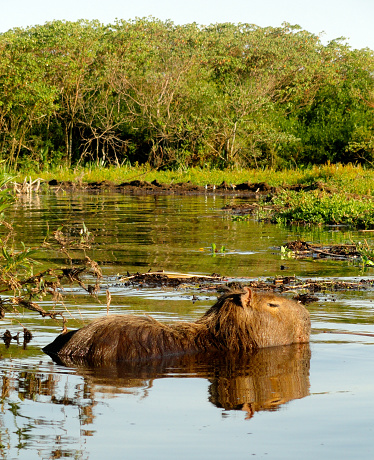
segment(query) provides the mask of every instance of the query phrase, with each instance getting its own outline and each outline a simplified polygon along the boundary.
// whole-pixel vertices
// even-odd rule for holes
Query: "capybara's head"
[[[206,323],[210,331],[215,337],[215,345],[233,351],[282,345],[309,342],[310,330],[311,329],[309,312],[302,304],[284,297],[269,293],[257,292],[246,287],[242,291],[230,292],[222,296],[214,306],[210,308],[200,321]]]

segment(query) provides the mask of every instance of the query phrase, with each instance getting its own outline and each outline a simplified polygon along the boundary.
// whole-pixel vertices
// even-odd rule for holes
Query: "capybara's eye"
[[[279,307],[279,304],[275,303],[268,303],[268,307],[269,306],[273,308],[275,308]]]

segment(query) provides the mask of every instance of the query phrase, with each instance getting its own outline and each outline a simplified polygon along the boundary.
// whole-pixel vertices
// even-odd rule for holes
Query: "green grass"
[[[25,177],[35,179],[39,177],[47,181],[54,179],[61,181],[88,182],[110,181],[116,184],[133,180],[142,180],[151,182],[156,179],[160,182],[169,184],[189,181],[197,185],[213,184],[218,185],[224,181],[229,184],[266,182],[271,186],[279,187],[298,184],[310,184],[318,182],[321,186],[328,187],[334,191],[343,191],[348,194],[367,195],[374,195],[374,170],[352,165],[329,164],[320,166],[313,166],[308,168],[276,170],[270,169],[244,169],[222,170],[203,168],[191,168],[182,171],[159,171],[152,169],[148,166],[130,167],[116,167],[102,168],[91,166],[68,169],[61,168],[47,172],[37,173],[18,173],[16,180],[22,183]]]
[[[267,182],[271,185],[280,185],[286,182],[289,175],[288,171],[275,171],[270,169],[260,170],[251,170],[247,169],[233,170],[222,170],[203,168],[190,168],[185,171],[158,171],[145,166],[138,167],[104,168],[90,167],[71,169],[59,169],[48,172],[31,174],[32,179],[39,177],[47,180],[56,179],[60,181],[80,181],[87,182],[110,181],[119,184],[119,183],[134,180],[142,180],[151,182],[156,179],[161,183],[168,183],[191,182],[197,185],[213,184],[218,185],[225,181],[230,184],[236,184],[246,182]],[[23,182],[25,174],[18,174],[17,179],[19,182]]]

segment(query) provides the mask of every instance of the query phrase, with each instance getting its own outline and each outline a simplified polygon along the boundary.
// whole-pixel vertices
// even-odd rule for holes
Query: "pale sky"
[[[374,50],[374,0],[233,0],[187,0],[183,2],[176,0],[59,0],[2,0],[0,19],[0,32],[4,32],[12,28],[30,26],[58,19],[73,21],[80,19],[97,19],[105,24],[111,23],[117,18],[126,20],[151,16],[163,20],[170,19],[177,24],[182,24],[194,22],[205,25],[221,22],[250,23],[263,27],[268,26],[279,26],[284,22],[300,25],[303,29],[316,34],[325,32],[322,38],[324,43],[332,39],[344,36],[353,48],[363,48],[368,47]]]

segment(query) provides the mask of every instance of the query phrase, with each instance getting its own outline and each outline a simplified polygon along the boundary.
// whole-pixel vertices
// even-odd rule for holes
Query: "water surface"
[[[181,459],[200,458],[331,459],[374,458],[373,350],[374,338],[353,333],[374,333],[373,294],[371,290],[319,293],[319,301],[308,306],[312,319],[313,332],[310,345],[263,350],[242,360],[198,359],[167,360],[143,366],[96,369],[66,367],[55,363],[40,350],[62,329],[60,324],[27,311],[17,320],[32,330],[34,337],[25,350],[13,342],[7,350],[2,344],[0,429],[1,453],[4,458],[92,458]],[[125,287],[119,280],[122,274],[160,270],[207,274],[218,273],[230,280],[245,280],[287,275],[355,280],[372,274],[347,261],[281,259],[279,247],[286,242],[301,238],[313,242],[332,243],[349,242],[350,238],[362,238],[363,234],[340,228],[286,228],[252,221],[235,223],[221,210],[225,203],[241,198],[213,196],[129,196],[107,193],[96,194],[60,192],[24,199],[16,204],[9,215],[18,235],[16,245],[23,241],[28,246],[40,246],[48,232],[62,226],[66,232],[78,232],[83,222],[95,236],[95,242],[86,254],[100,263],[104,276],[98,302],[80,289],[66,287],[66,306],[76,318],[90,319],[106,313],[105,290],[109,289],[112,296],[111,313],[151,314],[162,321],[195,320],[215,301],[215,293],[208,290],[198,291],[196,301],[191,300],[197,289],[185,286],[178,289]],[[60,266],[66,262],[65,257],[56,251],[41,251],[36,255],[42,267],[48,265]],[[22,328],[8,317],[0,325],[1,334],[6,328],[15,333]],[[72,253],[77,264],[85,258],[82,250]],[[212,254],[211,243],[225,248],[223,253]]]

